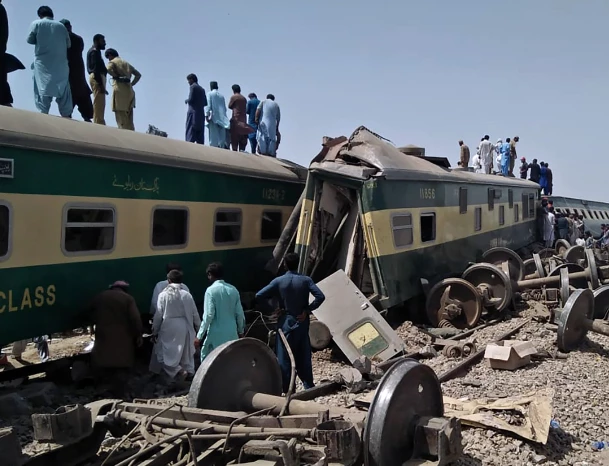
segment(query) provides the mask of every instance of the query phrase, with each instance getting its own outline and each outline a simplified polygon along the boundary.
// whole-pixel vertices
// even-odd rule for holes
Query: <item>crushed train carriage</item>
[[[127,280],[141,312],[148,315],[153,286],[165,277],[165,263],[180,262],[196,301],[200,306],[208,282],[204,269],[209,262],[219,260],[226,264],[227,279],[243,291],[255,291],[272,277],[264,275],[264,266],[289,216],[302,193],[306,172],[304,168],[283,160],[245,154],[4,107],[0,107],[0,345],[40,335],[77,328],[86,322],[85,310],[92,297],[117,279]]]
[[[343,137],[327,141],[323,149],[310,166],[295,237],[295,248],[301,258],[300,272],[309,274],[318,282],[341,268],[377,308],[386,309],[400,305],[423,293],[421,279],[425,279],[432,285],[447,277],[454,276],[464,271],[469,263],[480,259],[483,253],[491,248],[501,246],[517,250],[533,244],[537,237],[538,184],[529,181],[475,173],[462,169],[450,170],[446,159],[425,157],[423,148],[410,147],[399,149],[364,127],[359,127],[349,139]]]

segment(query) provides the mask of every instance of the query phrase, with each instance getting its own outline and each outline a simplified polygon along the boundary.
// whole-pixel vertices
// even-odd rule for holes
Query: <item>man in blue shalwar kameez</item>
[[[298,254],[291,253],[286,255],[284,262],[287,272],[282,276],[276,278],[268,285],[256,294],[256,299],[263,299],[278,298],[280,302],[280,314],[277,324],[278,328],[283,331],[294,356],[296,372],[306,390],[314,386],[309,335],[310,313],[319,307],[325,301],[325,296],[310,277],[297,273],[299,258]],[[284,393],[288,392],[291,373],[291,364],[287,351],[279,334],[276,338],[276,347],[277,355],[282,374],[283,388]],[[313,295],[314,301],[309,305],[309,294]]]
[[[212,263],[207,268],[207,276],[212,284],[207,289],[205,293],[203,315],[202,322],[195,341],[195,347],[201,347],[201,362],[214,349],[225,343],[242,337],[244,333],[245,318],[240,299],[240,295],[237,289],[223,280],[223,266],[218,263]]]
[[[205,112],[205,108],[208,104],[205,91],[198,83],[198,77],[194,74],[188,74],[187,79],[190,86],[189,97],[185,102],[188,106],[186,122],[186,141],[200,144],[204,144]]]
[[[509,177],[510,161],[510,138],[506,138],[506,142],[500,146],[501,162],[501,170],[502,176]]]
[[[248,96],[249,100],[246,107],[246,113],[248,116],[248,124],[253,128],[253,132],[248,135],[249,140],[252,154],[256,154],[257,146],[257,142],[256,135],[258,127],[256,123],[256,112],[260,102],[255,93],[250,93]]]
[[[48,114],[54,97],[59,107],[60,116],[71,118],[73,107],[71,91],[69,83],[69,68],[67,56],[67,52],[71,44],[68,31],[63,24],[53,19],[53,12],[49,7],[43,6],[38,9],[39,20],[32,22],[27,42],[35,46],[35,59],[32,64],[35,101],[36,106],[41,113]]]
[[[260,154],[276,157],[276,151],[278,143],[279,124],[281,116],[279,106],[275,101],[274,95],[268,94],[266,99],[259,104],[256,115],[256,121],[258,124],[257,141]]]
[[[230,127],[230,123],[227,115],[227,111],[225,99],[223,95],[218,92],[218,83],[213,80],[210,84],[211,91],[208,96],[208,105],[206,115],[206,119],[208,123],[210,146],[215,147],[228,149],[228,131]]]

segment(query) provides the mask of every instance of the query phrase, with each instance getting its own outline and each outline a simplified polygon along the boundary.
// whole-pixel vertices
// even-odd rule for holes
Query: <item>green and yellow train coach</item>
[[[0,106],[0,344],[78,327],[86,321],[86,307],[91,298],[115,280],[127,280],[142,313],[148,313],[153,286],[165,277],[165,263],[178,261],[183,267],[185,279],[198,303],[202,301],[207,282],[204,269],[211,260],[225,263],[227,279],[243,291],[254,291],[271,277],[264,275],[264,268],[288,218],[303,190],[306,171],[300,166],[277,159],[234,152],[8,108]]]
[[[380,308],[386,309],[398,306],[423,293],[421,278],[431,285],[465,270],[470,262],[479,261],[484,252],[497,246],[518,250],[534,243],[537,238],[538,185],[529,181],[492,175],[477,174],[466,170],[450,170],[447,161],[424,156],[424,150],[409,148],[400,150],[361,126],[349,139],[343,138],[329,142],[310,167],[296,239],[296,248],[301,257],[301,272],[313,274],[314,279],[321,280],[341,268],[363,293]]]

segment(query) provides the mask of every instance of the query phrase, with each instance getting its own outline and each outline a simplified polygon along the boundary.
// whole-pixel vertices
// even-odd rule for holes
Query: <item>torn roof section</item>
[[[309,168],[311,172],[329,175],[335,177],[344,177],[362,181],[375,177],[398,180],[442,180],[454,182],[473,182],[512,186],[516,184],[534,185],[534,183],[514,178],[506,178],[494,175],[487,175],[461,170],[449,170],[450,164],[446,158],[425,156],[425,148],[410,145],[399,148],[395,146],[389,141],[363,126],[359,126],[348,139],[343,136],[336,138],[324,138],[323,147],[321,151],[313,160]]]

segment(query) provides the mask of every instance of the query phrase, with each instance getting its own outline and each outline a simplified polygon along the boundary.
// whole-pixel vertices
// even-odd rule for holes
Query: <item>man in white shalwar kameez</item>
[[[552,248],[554,243],[555,235],[554,231],[555,221],[555,216],[553,212],[553,207],[549,207],[544,220],[544,236],[545,246],[548,248]]]
[[[483,169],[483,173],[490,174],[492,169],[493,162],[492,155],[494,151],[494,147],[490,140],[489,135],[485,135],[483,139],[480,144],[480,152],[481,162]]]
[[[196,335],[201,323],[200,317],[193,298],[189,292],[182,285],[183,274],[179,271],[173,269],[168,275],[168,286],[159,295],[156,312],[153,321],[153,334],[157,336],[154,351],[161,366],[166,374],[172,378],[184,378],[190,375],[194,375],[195,369],[195,364],[194,360],[195,350],[194,344]]]

